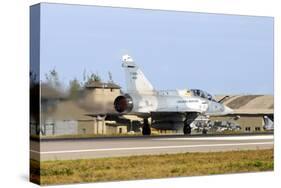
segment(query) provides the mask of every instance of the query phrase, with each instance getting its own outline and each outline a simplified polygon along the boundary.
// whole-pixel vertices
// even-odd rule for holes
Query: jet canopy
[[[205,91],[198,89],[191,89],[190,91],[192,92],[193,96],[196,96],[207,99],[211,101],[216,101],[213,96]]]

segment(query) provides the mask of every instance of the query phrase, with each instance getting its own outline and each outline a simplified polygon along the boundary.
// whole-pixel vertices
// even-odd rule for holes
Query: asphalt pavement
[[[220,151],[243,150],[249,150],[273,148],[274,144],[273,135],[266,135],[222,136],[204,136],[188,137],[180,135],[176,135],[172,136],[135,137],[107,138],[72,139],[64,139],[58,140],[54,139],[48,140],[41,140],[41,142],[31,140],[30,155],[32,159],[44,161],[47,160],[59,160],[82,159],[94,158],[115,157],[125,156],[146,155],[191,152],[213,152]]]

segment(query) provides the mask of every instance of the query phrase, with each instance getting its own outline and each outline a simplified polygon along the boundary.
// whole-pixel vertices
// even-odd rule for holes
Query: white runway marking
[[[238,143],[220,144],[213,144],[195,145],[185,145],[167,146],[160,146],[142,147],[137,147],[119,148],[112,148],[94,149],[75,150],[51,151],[45,151],[39,152],[41,151],[30,150],[30,152],[40,154],[55,154],[70,153],[74,153],[93,152],[114,151],[136,150],[143,150],[162,149],[168,149],[187,148],[206,147],[215,147],[232,146],[259,145],[269,145],[274,143],[272,142],[256,142],[252,143]]]
[[[190,138],[192,137],[174,138],[158,138],[152,140],[163,140],[167,141],[172,140],[220,140],[218,141],[225,140],[266,140],[275,138],[272,136],[274,135],[266,135],[262,136],[234,136],[228,137],[230,136],[210,137],[201,137],[195,138],[197,137]]]

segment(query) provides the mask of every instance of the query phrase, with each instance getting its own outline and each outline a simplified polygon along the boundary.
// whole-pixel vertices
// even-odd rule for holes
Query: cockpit
[[[216,101],[211,94],[208,93],[202,90],[196,89],[191,89],[190,91],[192,92],[193,96],[196,96],[207,99],[211,101]]]

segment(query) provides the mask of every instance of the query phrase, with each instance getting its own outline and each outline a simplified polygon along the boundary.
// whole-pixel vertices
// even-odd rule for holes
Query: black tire
[[[203,129],[202,132],[202,134],[207,134],[208,131],[205,129]]]
[[[185,125],[183,129],[184,135],[190,135],[191,133],[191,129],[190,125]]]
[[[144,124],[142,130],[142,134],[145,135],[151,135],[151,129],[147,119],[144,119]]]
[[[151,135],[151,130],[149,126],[143,126],[142,133],[144,135]]]

